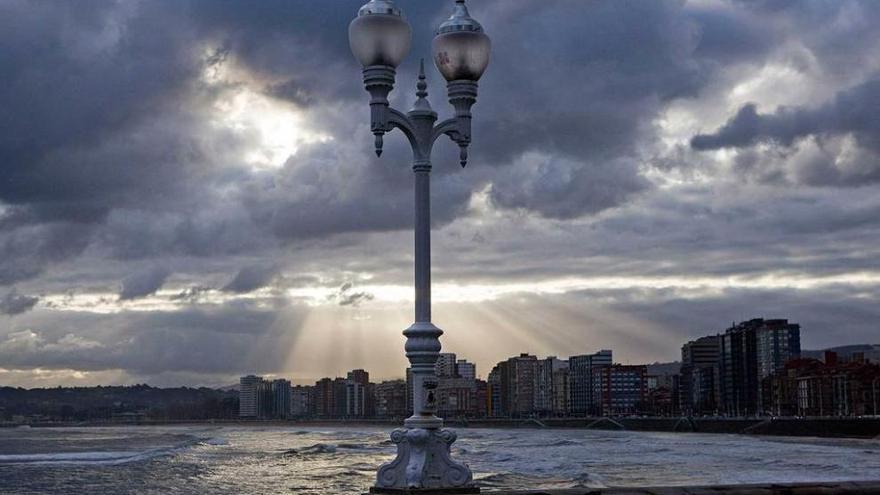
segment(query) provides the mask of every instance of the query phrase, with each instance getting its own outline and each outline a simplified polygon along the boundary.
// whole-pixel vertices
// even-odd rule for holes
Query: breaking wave
[[[118,465],[151,460],[157,458],[175,455],[196,445],[211,446],[219,446],[228,445],[228,441],[220,436],[211,438],[193,438],[175,445],[136,451],[118,451],[114,450],[100,451],[64,452],[18,454],[0,454],[0,465],[51,465],[64,466],[87,465],[91,466],[108,465]]]
[[[228,440],[222,437],[215,437],[199,442],[200,445],[215,446],[225,446],[229,445]]]
[[[179,448],[170,448],[166,449],[157,449],[146,451],[125,451],[56,453],[0,455],[0,464],[27,465],[115,465],[147,460],[173,454]]]
[[[293,455],[304,456],[337,453],[338,450],[374,450],[378,447],[360,443],[340,443],[336,444],[322,443],[318,443],[307,447],[296,449],[290,449],[282,452],[282,455]]]

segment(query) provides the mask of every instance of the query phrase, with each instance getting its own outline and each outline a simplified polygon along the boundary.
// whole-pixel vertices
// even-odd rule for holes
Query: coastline
[[[803,419],[783,418],[749,419],[683,418],[597,418],[507,419],[446,420],[445,425],[452,428],[528,428],[533,429],[556,428],[683,433],[703,433],[806,437],[880,439],[880,418],[812,418]],[[394,427],[402,425],[402,420],[329,420],[263,420],[217,419],[213,420],[156,420],[122,421],[52,422],[42,422],[24,425],[4,423],[0,427],[16,427],[27,426],[35,428],[74,427],[160,426],[189,425],[201,425],[257,427],[271,426],[288,427]]]
[[[721,494],[726,495],[875,495],[880,494],[880,481],[855,481],[851,482],[793,483],[702,486],[680,487],[641,487],[631,488],[571,489],[528,491],[484,491],[485,495],[717,495]]]

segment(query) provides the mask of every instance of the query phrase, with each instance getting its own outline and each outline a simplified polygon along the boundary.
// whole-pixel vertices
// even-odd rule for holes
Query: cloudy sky
[[[246,372],[281,375],[303,382],[363,366],[377,379],[403,375],[402,331],[412,319],[412,182],[408,146],[399,132],[388,136],[381,160],[372,155],[368,99],[347,43],[347,25],[363,0],[161,1],[40,2],[0,0],[0,380],[0,385],[40,386],[126,383],[227,385]],[[481,376],[497,361],[520,352],[565,356],[610,347],[624,364],[677,359],[681,342],[751,317],[784,317],[801,323],[804,348],[880,341],[880,2],[872,0],[608,0],[471,0],[471,11],[493,38],[493,61],[481,84],[469,167],[458,167],[456,146],[445,142],[435,151],[433,172],[435,321],[445,331],[444,348],[476,362]],[[413,51],[400,69],[392,103],[406,109],[412,103],[418,57],[428,57],[433,28],[450,12],[452,1],[399,0],[415,30]],[[440,75],[430,68],[432,103],[442,117],[450,113]]]

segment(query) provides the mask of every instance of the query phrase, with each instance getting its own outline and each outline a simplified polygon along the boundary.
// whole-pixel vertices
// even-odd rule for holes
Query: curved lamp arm
[[[389,108],[388,125],[388,131],[389,131],[396,127],[403,132],[414,148],[418,147],[418,142],[414,125],[407,115],[400,111],[391,107]]]
[[[459,131],[459,122],[457,118],[449,118],[436,125],[433,130],[432,141],[436,141],[441,136],[445,134],[457,144],[461,138],[461,134]]]
[[[468,147],[470,143],[470,139],[469,130],[466,128],[462,119],[458,117],[454,117],[441,122],[433,129],[432,142],[437,140],[441,136],[445,134],[454,142],[460,146],[460,163],[463,168],[467,165],[468,155]]]
[[[414,107],[409,113],[404,113],[390,106],[388,96],[394,85],[395,70],[388,66],[372,66],[364,69],[364,78],[366,89],[371,93],[371,129],[375,137],[375,150],[377,155],[381,156],[384,144],[384,134],[398,127],[405,135],[411,144],[416,160],[429,162],[433,145],[440,136],[446,135],[460,147],[460,164],[465,168],[468,158],[468,148],[471,142],[471,108],[476,102],[478,90],[476,81],[459,80],[448,83],[449,102],[455,108],[455,116],[434,125],[437,116],[428,103],[424,70],[424,63],[421,63],[417,95],[419,98]]]
[[[460,148],[460,161],[462,168],[466,166],[468,158],[468,148],[471,142],[471,125],[472,119],[471,108],[476,102],[478,91],[478,85],[476,81],[468,81],[461,80],[448,83],[448,90],[449,100],[455,109],[455,117],[443,121],[434,128],[432,139],[436,140],[440,135],[447,134]]]

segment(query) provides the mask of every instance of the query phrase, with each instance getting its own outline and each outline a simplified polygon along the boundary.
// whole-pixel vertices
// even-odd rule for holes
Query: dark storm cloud
[[[874,78],[855,87],[840,92],[831,100],[815,108],[799,107],[781,107],[770,113],[760,113],[754,104],[744,105],[738,113],[714,133],[697,135],[691,141],[691,146],[698,151],[732,148],[744,149],[735,159],[735,170],[749,177],[755,177],[761,182],[775,183],[790,182],[820,186],[860,186],[880,180],[880,120],[876,116],[876,109],[880,107],[880,79]],[[856,144],[855,148],[843,148],[833,139],[852,136]],[[752,149],[757,144],[771,144],[770,151],[762,153]],[[806,151],[798,152],[805,143],[815,145]]]
[[[812,80],[830,76],[837,82],[831,88],[837,93],[827,100],[775,108],[759,108],[754,105],[745,105],[716,132],[695,136],[692,142],[693,149],[739,148],[734,171],[749,181],[781,185],[802,184],[818,186],[859,186],[880,181],[878,128],[868,109],[878,105],[877,48],[880,44],[880,32],[876,28],[880,15],[880,2],[855,0],[846,2],[768,0],[735,2],[734,6],[759,19],[781,38],[780,51],[787,54],[773,62],[802,75],[805,87],[821,88],[824,83]],[[852,136],[859,147],[841,146],[840,139]],[[758,152],[750,147],[759,143],[769,145],[769,150]]]
[[[207,36],[219,41],[220,45],[255,73],[271,77],[274,82],[270,87],[270,92],[296,103],[363,99],[365,94],[358,77],[359,68],[350,53],[347,34],[348,25],[364,2],[360,0],[340,0],[329,2],[267,0],[256,3],[229,1],[194,0],[186,3],[192,24]],[[426,54],[437,23],[451,12],[449,4],[442,2],[408,2],[404,7],[408,19],[413,25],[413,56],[431,56]],[[401,67],[405,74],[413,75],[414,67]]]
[[[278,275],[280,270],[278,266],[274,265],[250,265],[242,268],[229,283],[224,286],[222,290],[229,292],[240,293],[246,293],[268,286]]]
[[[120,259],[176,255],[214,256],[239,253],[280,240],[293,241],[344,232],[393,230],[410,227],[411,178],[405,165],[408,153],[398,135],[390,140],[385,160],[370,159],[370,136],[364,129],[367,101],[344,31],[360,2],[193,2],[123,4],[91,3],[86,9],[7,3],[5,17],[21,19],[1,40],[10,82],[0,93],[0,104],[13,116],[0,127],[0,158],[10,165],[0,189],[0,200],[15,207],[18,224],[66,222],[83,231],[98,231],[97,246]],[[472,5],[495,41],[496,51],[476,109],[474,155],[475,171],[455,172],[452,145],[438,147],[434,214],[439,226],[463,214],[471,193],[494,181],[490,193],[497,206],[534,211],[549,217],[570,218],[617,206],[648,186],[634,165],[637,143],[652,136],[650,120],[669,100],[696,94],[716,66],[706,60],[725,50],[724,38],[751,41],[738,56],[760,50],[768,43],[738,17],[686,11],[679,2],[551,2],[540,5],[519,1]],[[199,79],[204,70],[226,64],[249,71],[265,95],[295,103],[314,121],[333,130],[335,141],[302,149],[279,173],[267,177],[225,160],[247,145],[247,138],[210,127],[206,113],[221,88],[207,88]],[[416,56],[427,54],[433,26],[450,12],[448,3],[410,2],[405,6],[416,33],[413,55],[401,69],[394,102],[405,107],[410,102]],[[76,255],[74,248],[56,257],[11,259],[18,271],[0,279],[7,282],[38,276],[47,265]],[[555,155],[550,163],[563,164],[552,185],[521,156],[530,151]],[[431,74],[433,98],[441,113],[449,112],[439,76]],[[525,28],[551,29],[556,35],[528,38],[520,35]],[[486,164],[504,170],[514,164],[510,172],[488,172]]]
[[[206,112],[219,94],[198,80],[205,68],[235,63],[265,83],[257,91],[304,106],[356,100],[362,110],[367,108],[356,65],[351,61],[344,30],[358,3],[270,2],[254,5],[231,2],[161,2],[134,4],[95,3],[84,9],[5,3],[3,16],[22,21],[2,35],[0,58],[9,69],[9,81],[0,92],[0,103],[11,117],[0,126],[0,159],[7,164],[0,190],[0,202],[11,206],[0,219],[6,225],[41,225],[52,220],[82,231],[68,249],[53,257],[49,248],[39,258],[28,253],[5,258],[0,283],[10,283],[40,275],[48,265],[77,255],[92,239],[99,248],[122,260],[172,254],[213,256],[272,246],[275,238],[291,240],[351,231],[399,229],[409,224],[410,215],[394,211],[397,198],[409,185],[406,167],[396,167],[386,195],[372,194],[388,173],[379,175],[360,170],[347,198],[338,194],[346,173],[323,182],[316,168],[340,165],[306,153],[272,181],[288,187],[314,181],[311,194],[293,202],[287,190],[265,199],[244,198],[240,201],[258,201],[250,212],[217,196],[216,191],[261,192],[246,185],[265,180],[224,157],[238,155],[248,140],[211,126]],[[447,221],[460,211],[470,189],[458,185],[447,195],[438,183],[439,205],[437,219]],[[356,154],[346,153],[349,168],[390,168],[369,159],[368,132]],[[6,228],[0,241],[9,252],[16,240]],[[410,8],[416,17],[430,18],[421,12],[437,9]],[[319,120],[331,122],[353,119],[330,116]],[[325,156],[342,143],[326,146]],[[324,106],[318,116],[334,112]],[[339,34],[326,28],[340,26]],[[265,228],[254,223],[268,220]],[[350,126],[340,134],[355,132]]]
[[[6,285],[38,276],[44,271],[47,265],[76,257],[82,253],[91,240],[92,231],[78,224],[52,222],[34,225],[6,226],[0,231],[0,285]]]
[[[619,170],[604,169],[601,163],[619,158],[624,163],[636,155],[637,143],[652,137],[649,115],[653,115],[670,99],[695,94],[707,77],[692,54],[698,44],[697,26],[683,14],[678,3],[668,2],[560,2],[545,3],[538,9],[531,2],[497,3],[485,17],[490,19],[495,52],[475,110],[474,163],[486,162],[501,166],[493,173],[507,176],[506,166],[528,151],[554,154],[554,162],[566,161],[565,170],[548,170],[552,178],[535,171],[522,176],[523,182],[502,179],[493,183],[492,197],[500,206],[533,210],[548,217],[570,218],[616,206],[631,194],[645,187],[634,167],[625,166]],[[592,178],[600,178],[608,192],[598,197],[582,189]],[[535,30],[565,34],[561,36],[522,36]],[[554,182],[548,191],[547,178]]]
[[[628,163],[616,171],[602,165],[609,159],[634,158],[638,143],[652,136],[651,118],[671,99],[695,95],[717,68],[721,52],[733,60],[765,51],[774,39],[751,26],[745,17],[707,11],[686,12],[678,2],[623,2],[589,3],[570,1],[545,2],[538,8],[531,2],[518,1],[471,5],[474,15],[483,19],[496,47],[475,113],[474,165],[507,167],[527,151],[569,155],[571,174],[560,174],[561,188],[568,190],[562,205],[541,203],[548,198],[538,177],[523,177],[526,182],[500,181],[491,190],[498,206],[532,210],[550,217],[569,218],[616,206],[648,185]],[[296,2],[268,3],[253,9],[234,3],[195,3],[201,24],[220,33],[225,47],[247,67],[275,81],[268,92],[312,109],[331,99],[349,102],[345,112],[366,114],[365,99],[344,36],[326,37],[327,25],[346,26],[352,14],[340,4],[306,9]],[[401,194],[408,193],[409,181],[391,178],[367,159],[368,139],[356,139],[357,153],[345,158],[369,163],[370,173],[358,174],[358,188],[319,209],[304,208],[297,202],[257,198],[259,222],[271,215],[275,233],[287,238],[337,231],[395,229],[409,221],[384,194],[373,194],[377,186]],[[497,173],[468,173],[464,191],[436,187],[438,221],[458,215],[461,195],[480,188]],[[316,185],[316,196],[335,195],[340,183],[325,181],[325,172],[302,171],[326,156],[296,156],[296,181]],[[404,6],[413,25],[435,23],[448,13],[447,5],[419,2]],[[401,67],[395,96],[399,105],[411,100],[414,63],[411,59]],[[436,109],[448,113],[440,78],[432,71],[432,93]],[[413,59],[428,50],[430,29],[416,29]],[[363,135],[363,127],[353,128],[347,117],[328,119],[341,134]],[[601,196],[580,190],[594,178],[604,185]],[[444,161],[453,161],[442,144],[436,162],[439,174],[445,173]],[[540,28],[552,29],[556,36],[523,37],[521,33]],[[385,160],[406,159],[407,152],[395,153],[393,147]],[[394,175],[405,178],[399,166]],[[527,105],[510,105],[521,100]],[[335,142],[335,147],[352,145]]]
[[[170,299],[173,301],[183,301],[189,303],[196,303],[204,295],[213,290],[211,287],[201,286],[193,286],[183,290],[177,294],[173,295]]]
[[[661,101],[694,94],[707,78],[692,53],[699,43],[697,25],[684,15],[679,2],[596,2],[560,1],[545,3],[538,7],[532,2],[495,3],[486,16],[491,24],[494,50],[492,65],[484,83],[477,111],[489,113],[487,117],[475,119],[481,146],[475,146],[478,156],[488,145],[493,161],[513,156],[526,150],[550,150],[580,157],[603,157],[632,153],[634,139],[647,135],[650,129],[644,116],[655,114]],[[524,36],[523,33],[552,31],[562,36]]]
[[[100,232],[100,243],[113,257],[124,260],[133,260],[158,256],[192,256],[210,258],[247,252],[252,253],[273,248],[276,244],[275,239],[266,236],[266,232],[254,224],[248,212],[238,203],[230,204],[208,193],[203,199],[204,205],[181,206],[181,211],[160,211],[117,209],[109,214]]]
[[[679,2],[598,2],[558,1],[541,3],[520,1],[495,3],[483,9],[496,49],[476,107],[474,161],[498,165],[490,193],[497,206],[533,211],[547,217],[566,219],[598,212],[623,204],[649,187],[638,165],[640,152],[656,138],[653,120],[672,100],[696,97],[724,65],[765,57],[779,37],[759,19],[727,9],[686,8]],[[548,160],[536,160],[525,174],[522,160],[531,152],[552,155]],[[553,35],[523,36],[529,32],[553,33]],[[512,171],[508,168],[511,162],[519,164]]]
[[[780,108],[769,114],[760,114],[754,104],[746,105],[733,117],[713,134],[699,135],[692,138],[691,145],[698,150],[709,150],[732,147],[747,147],[763,142],[770,142],[790,146],[797,140],[809,136],[826,136],[853,133],[861,145],[880,151],[880,120],[875,109],[880,108],[880,79],[873,79],[851,89],[838,93],[834,99],[817,108]]]
[[[20,294],[15,290],[12,290],[0,299],[0,314],[12,316],[24,313],[31,310],[41,299],[37,296],[31,296]]]
[[[579,217],[586,213],[595,213],[622,204],[632,195],[649,188],[651,184],[639,174],[638,164],[631,160],[617,160],[595,163],[585,163],[560,157],[544,157],[526,154],[519,162],[508,168],[492,184],[491,197],[496,205],[507,208],[521,208],[537,212],[549,217],[562,219]]]
[[[156,266],[131,275],[122,282],[122,287],[119,296],[119,300],[131,300],[151,295],[157,292],[162,286],[171,274],[171,272],[167,267],[161,266]]]
[[[187,82],[200,69],[189,51],[180,48],[193,41],[172,10],[150,9],[146,4],[122,4],[95,2],[85,5],[63,4],[58,5],[6,2],[1,8],[3,18],[16,20],[3,30],[0,59],[4,68],[4,83],[0,98],[6,117],[0,121],[0,159],[4,164],[4,179],[0,184],[0,201],[32,208],[51,218],[94,220],[95,211],[108,208],[107,199],[118,201],[130,193],[140,193],[167,180],[174,168],[156,169],[156,156],[143,156],[106,148],[102,143],[115,136],[115,144],[136,147],[138,136],[124,136],[125,130],[133,128],[174,102]]]
[[[6,366],[16,368],[45,367],[49,369],[76,369],[94,371],[122,369],[147,376],[156,376],[168,372],[231,373],[246,369],[262,372],[269,371],[283,365],[295,334],[288,328],[297,328],[300,321],[296,308],[258,309],[246,304],[229,304],[222,307],[194,307],[179,311],[138,314],[97,315],[87,313],[69,312],[63,315],[35,314],[29,324],[32,329],[7,332],[0,339],[0,361]],[[284,321],[285,328],[274,328],[278,320]],[[82,329],[91,329],[87,335]]]
[[[783,35],[762,16],[752,16],[740,10],[704,8],[694,8],[691,14],[698,27],[699,42],[693,54],[708,64],[728,64],[753,59],[757,56],[763,56],[784,39]]]
[[[633,204],[607,212],[593,220],[580,219],[557,223],[539,222],[511,215],[492,223],[459,223],[434,235],[434,253],[444,253],[435,260],[435,282],[466,280],[474,284],[513,283],[528,284],[536,280],[572,277],[673,277],[672,285],[694,278],[726,279],[730,277],[783,277],[793,282],[803,277],[822,277],[875,271],[880,245],[864,239],[880,239],[880,198],[872,188],[849,189],[844,196],[835,187],[803,191],[733,184],[721,184],[707,187],[680,187],[664,192],[654,190],[634,200]]]
[[[397,230],[412,226],[412,174],[409,168],[394,157],[394,152],[389,152],[386,160],[366,157],[346,143],[330,146],[310,146],[302,150],[268,183],[258,180],[243,184],[241,190],[241,200],[253,217],[254,223],[267,227],[280,239],[293,240],[324,237],[335,233]],[[434,224],[446,224],[464,211],[473,188],[462,173],[454,174],[439,172],[432,178],[433,207],[432,212]],[[365,149],[369,147],[368,138],[360,141]],[[401,146],[401,142],[391,142],[390,149]]]
[[[173,9],[160,9],[158,4],[94,2],[87,5],[40,5],[6,1],[0,8],[0,17],[16,20],[0,33],[0,64],[4,69],[4,83],[0,91],[0,102],[6,118],[0,120],[0,161],[3,165],[3,179],[0,183],[0,207],[5,203],[9,210],[0,220],[0,285],[39,276],[50,265],[77,257],[93,242],[109,212],[124,205],[146,212],[173,199],[200,197],[194,190],[181,194],[198,174],[201,137],[193,134],[198,118],[183,105],[190,84],[201,68],[191,31]]]
[[[369,292],[353,290],[353,284],[350,282],[346,282],[341,286],[333,297],[337,302],[339,306],[359,307],[362,303],[373,300],[375,296]]]

